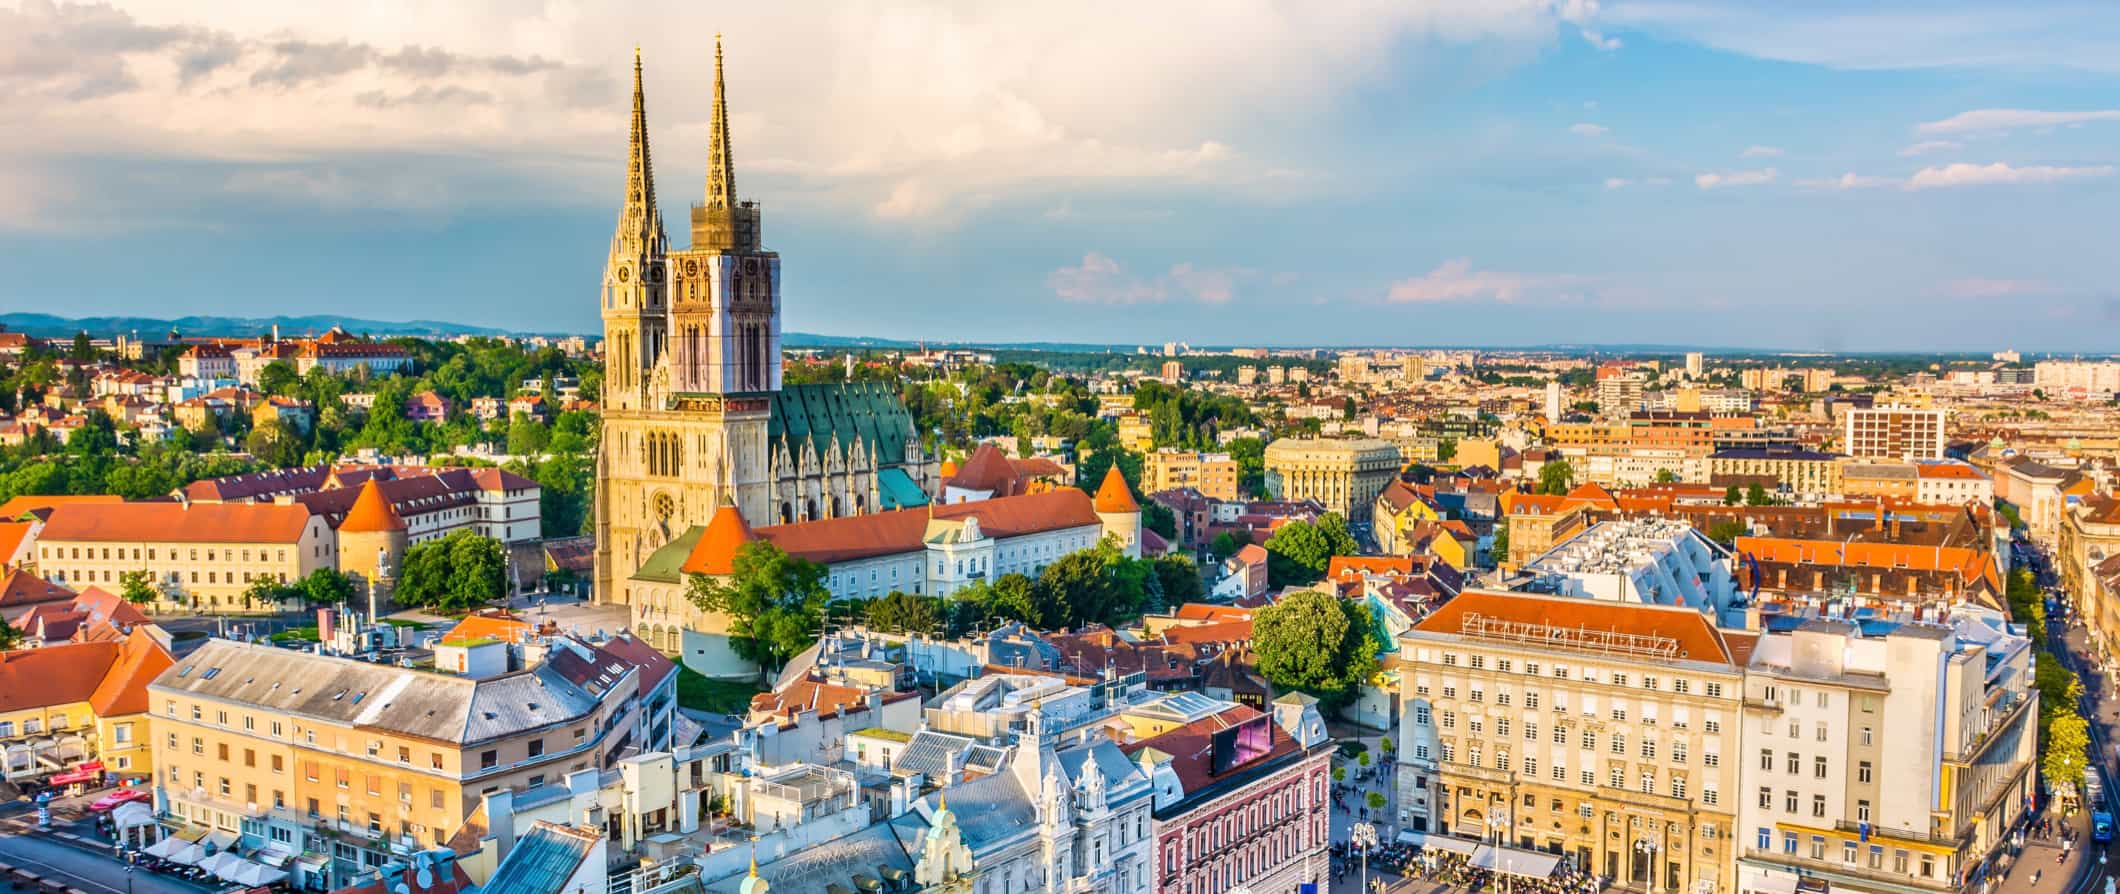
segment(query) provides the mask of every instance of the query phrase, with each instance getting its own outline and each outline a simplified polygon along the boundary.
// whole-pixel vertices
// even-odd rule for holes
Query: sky
[[[1654,343],[1813,350],[2120,351],[2120,13],[2112,2],[1457,0],[1014,4],[864,0],[818,4],[473,0],[357,3],[0,0],[0,310],[80,315],[334,314],[373,319],[439,319],[533,331],[597,331],[597,291],[622,193],[633,51],[642,53],[658,195],[678,242],[703,191],[715,34],[724,36],[738,193],[764,206],[766,244],[782,256],[785,329],[924,340],[1331,345]]]

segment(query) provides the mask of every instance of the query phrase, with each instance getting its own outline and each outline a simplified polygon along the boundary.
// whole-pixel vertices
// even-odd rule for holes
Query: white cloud
[[[1046,283],[1056,296],[1067,302],[1119,305],[1157,303],[1176,298],[1208,304],[1223,304],[1235,297],[1238,281],[1253,278],[1255,271],[1244,268],[1199,268],[1189,263],[1174,264],[1165,275],[1145,280],[1127,273],[1117,261],[1097,251],[1089,251],[1078,265],[1060,268],[1048,274]]]
[[[1911,176],[1906,183],[1907,189],[1919,189],[1998,184],[2026,184],[2047,183],[2071,179],[2108,176],[2114,173],[2115,167],[2107,165],[2072,167],[2049,166],[2013,167],[2005,163],[1998,162],[1986,165],[1958,163],[1945,166],[1925,168]]]
[[[1889,177],[1864,175],[1848,172],[1836,178],[1798,180],[1797,184],[1801,187],[1819,189],[1838,189],[1845,190],[1900,186],[1902,181]]]
[[[1447,261],[1425,274],[1391,283],[1386,294],[1386,300],[1393,303],[1447,303],[1471,301],[1487,301],[1512,305],[1536,297],[1571,299],[1578,297],[1565,292],[1566,287],[1581,283],[1580,277],[1474,270],[1468,258],[1455,258]]]
[[[1773,182],[1778,176],[1778,171],[1772,167],[1759,170],[1730,172],[1726,173],[1701,173],[1694,178],[1697,186],[1702,190],[1722,188],[1761,185]]]
[[[1956,150],[1963,147],[1961,143],[1949,140],[1927,140],[1912,144],[1900,150],[1897,154],[1901,157],[1916,157],[1932,153]]]
[[[1621,189],[1630,185],[1630,181],[1624,178],[1612,177],[1604,180],[1604,187],[1607,189]]]
[[[1748,146],[1741,154],[1741,157],[1747,158],[1768,157],[1781,157],[1785,152],[1777,147],[1761,145]]]
[[[706,145],[713,33],[725,31],[739,188],[781,205],[811,204],[892,221],[947,222],[966,208],[1024,196],[1049,203],[1072,186],[1146,183],[1276,201],[1329,185],[1331,166],[1313,172],[1295,134],[1426,44],[1493,44],[1520,58],[1553,41],[1557,29],[1587,30],[1597,8],[1584,0],[1373,2],[1326,17],[1297,6],[1211,3],[952,4],[938,0],[885,0],[818,11],[772,4],[719,9],[676,0],[643,0],[618,14],[592,4],[433,4],[379,0],[353,12],[268,0],[116,0],[115,6],[0,2],[0,166],[41,177],[81,176],[83,188],[111,190],[82,159],[120,157],[158,162],[321,163],[354,155],[388,156],[416,165],[440,155],[471,158],[514,179],[452,194],[453,201],[615,202],[621,187],[630,47],[645,36],[649,115],[666,193],[695,194]],[[20,216],[65,215],[71,204],[42,198]],[[1209,18],[1214,39],[1196,39]]]
[[[1593,123],[1585,123],[1573,124],[1568,130],[1578,135],[1593,138],[1603,136],[1609,133],[1609,128]]]
[[[1946,135],[2006,131],[2022,128],[2068,126],[2100,121],[2120,121],[2120,110],[2052,111],[2017,109],[1980,109],[1961,113],[1945,119],[1922,123],[1915,128],[1918,133]]]
[[[1974,277],[1954,280],[1943,284],[1941,290],[1946,296],[1968,299],[1983,299],[2051,293],[2056,290],[2053,284],[2042,280],[2030,279],[2006,279]]]
[[[1597,20],[1602,26],[1642,32],[1664,40],[1693,42],[1754,57],[1850,69],[1995,68],[2120,72],[2114,23],[2107,3],[1997,4],[1980,0],[1901,0],[1897,2],[1848,3],[1843,0],[1784,0],[1770,4],[1747,0],[1609,0]]]

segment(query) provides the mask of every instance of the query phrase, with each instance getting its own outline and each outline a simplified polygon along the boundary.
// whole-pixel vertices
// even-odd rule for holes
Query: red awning
[[[104,764],[99,760],[94,760],[75,765],[73,772],[80,772],[101,771],[105,769]]]
[[[67,785],[79,783],[93,782],[99,779],[101,774],[99,770],[77,770],[53,776],[48,781],[50,785]]]

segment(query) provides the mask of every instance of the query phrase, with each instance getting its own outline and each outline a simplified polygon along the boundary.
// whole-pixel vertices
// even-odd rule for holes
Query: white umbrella
[[[207,857],[204,848],[195,842],[187,842],[180,839],[170,839],[179,842],[170,853],[164,856],[168,861],[182,865],[195,865]]]
[[[231,861],[240,862],[240,858],[226,852],[218,852],[199,861],[195,864],[198,868],[214,874],[219,875],[222,867]]]
[[[151,844],[143,850],[143,854],[159,859],[169,859],[176,850],[186,843],[180,839],[172,837],[165,837]]]
[[[288,874],[281,870],[254,863],[250,863],[241,869],[236,877],[230,880],[237,884],[249,887],[258,887],[274,884],[287,878]]]
[[[155,822],[152,808],[137,802],[128,802],[120,805],[110,813],[114,826],[121,831],[137,827],[151,825]]]
[[[213,874],[225,881],[234,882],[240,882],[243,875],[246,871],[258,869],[259,865],[237,857],[230,856],[212,869]]]

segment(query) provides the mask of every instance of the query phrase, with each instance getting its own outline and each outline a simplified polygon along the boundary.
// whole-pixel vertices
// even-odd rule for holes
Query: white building
[[[1909,460],[1920,459],[1940,459],[1944,457],[1946,410],[1940,408],[1928,409],[1899,406],[1870,407],[1845,410],[1843,418],[1845,453],[1858,458]]]
[[[1827,880],[1834,890],[1889,894],[1972,890],[1983,883],[1975,872],[2006,845],[2011,827],[2025,812],[2033,793],[2037,704],[2028,639],[2004,632],[2001,621],[1961,614],[1949,624],[1888,624],[1817,620],[1761,637],[1747,666],[1741,753],[1744,792],[1739,819],[1738,891],[1748,894],[1793,894],[1800,880]]]
[[[1517,589],[1581,598],[1695,608],[1723,626],[1743,627],[1742,612],[1726,552],[1685,521],[1649,518],[1601,522],[1525,564],[1520,571],[1527,578]]]

